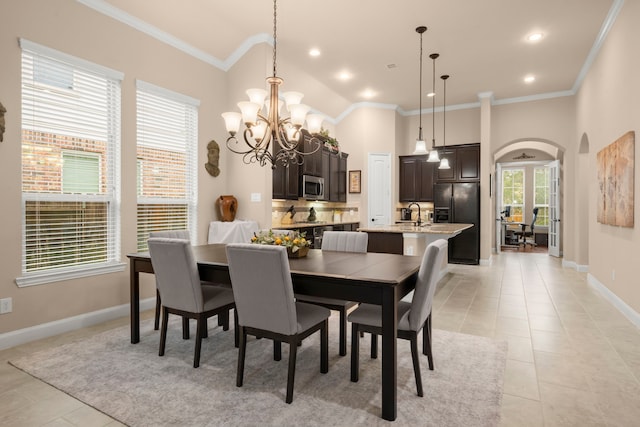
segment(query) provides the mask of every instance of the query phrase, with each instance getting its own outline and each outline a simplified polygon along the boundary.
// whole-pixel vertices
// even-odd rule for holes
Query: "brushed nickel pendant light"
[[[422,130],[422,83],[423,47],[422,49],[423,33],[427,30],[427,26],[420,26],[416,28],[416,32],[420,35],[420,62],[419,89],[419,128],[418,137],[415,144],[415,149],[413,154],[417,155],[422,154],[427,154],[426,142],[424,140]]]
[[[433,62],[433,75],[432,88],[433,86],[431,97],[432,95],[432,147],[428,157],[427,162],[440,162],[439,154],[435,147],[435,96],[436,98],[435,81],[436,77],[435,66],[436,59],[439,57],[439,53],[433,53],[429,55]]]
[[[438,169],[450,169],[450,167],[448,159],[444,157],[445,152],[446,148],[446,81],[451,76],[447,75],[442,75],[441,78],[443,81],[443,157],[440,162]]]

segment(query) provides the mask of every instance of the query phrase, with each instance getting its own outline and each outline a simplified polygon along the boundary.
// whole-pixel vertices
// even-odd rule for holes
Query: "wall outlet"
[[[251,193],[251,201],[254,202],[260,202],[261,200],[261,193]]]
[[[2,298],[4,299],[0,299],[0,314],[11,313],[12,311],[12,298]]]

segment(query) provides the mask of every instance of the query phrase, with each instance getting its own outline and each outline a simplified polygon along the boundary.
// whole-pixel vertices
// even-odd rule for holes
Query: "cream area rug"
[[[265,339],[248,341],[243,388],[236,387],[237,350],[233,343],[233,330],[223,331],[210,319],[209,337],[203,340],[200,367],[193,369],[194,340],[182,340],[180,320],[170,321],[165,356],[158,357],[159,331],[153,331],[151,319],[141,322],[141,343],[130,344],[129,327],[122,327],[98,334],[88,339],[35,353],[9,363],[119,421],[130,426],[352,426],[356,425],[439,426],[494,426],[499,424],[507,344],[480,337],[438,330],[433,331],[435,370],[429,372],[426,356],[420,355],[424,393],[423,399],[417,396],[408,340],[398,340],[398,357],[397,420],[393,424],[381,419],[381,359],[369,358],[370,335],[361,339],[359,383],[350,383],[350,353],[343,358],[337,355],[338,325],[335,315],[330,320],[330,364],[328,374],[320,374],[319,334],[306,339],[298,352],[293,403],[285,404],[288,346],[283,344],[283,361],[274,362],[272,342]],[[192,338],[196,327],[192,323]]]

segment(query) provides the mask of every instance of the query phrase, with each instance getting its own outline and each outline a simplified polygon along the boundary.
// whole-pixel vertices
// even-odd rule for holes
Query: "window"
[[[534,208],[538,207],[538,214],[536,220],[536,226],[549,226],[549,171],[547,167],[536,167],[534,170]]]
[[[524,196],[524,169],[503,169],[502,174],[502,207],[511,206],[511,215],[510,220],[513,222],[523,222]]]
[[[19,287],[114,271],[122,271],[124,267],[120,260],[119,224],[120,86],[122,74],[28,41],[21,38],[22,56],[22,193],[23,209],[22,276],[16,280]]]
[[[163,89],[138,80],[137,85],[137,181],[138,194],[137,215],[137,250],[146,252],[149,233],[153,231],[177,229],[187,229],[195,237],[197,197],[197,112],[198,100]]]

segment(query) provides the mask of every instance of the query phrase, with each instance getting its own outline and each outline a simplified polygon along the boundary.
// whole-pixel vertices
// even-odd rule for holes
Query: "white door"
[[[549,224],[548,247],[549,255],[560,257],[560,220],[561,216],[560,205],[560,165],[559,160],[555,160],[548,165],[549,169],[549,186]]]
[[[499,254],[501,253],[501,247],[503,239],[502,232],[503,225],[501,220],[502,202],[502,167],[500,163],[496,163],[496,169],[494,178],[495,184],[494,201],[495,199],[495,241],[496,253]]]
[[[368,218],[367,220],[368,226],[390,224],[391,212],[391,169],[390,165],[391,157],[390,153],[369,153],[368,158],[368,184],[367,188],[368,204]]]

